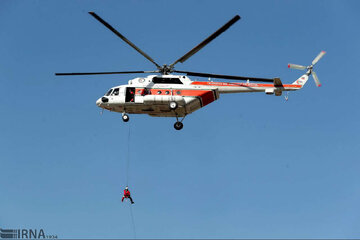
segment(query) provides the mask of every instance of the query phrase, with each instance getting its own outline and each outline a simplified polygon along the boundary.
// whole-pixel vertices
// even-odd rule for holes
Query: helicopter
[[[123,122],[129,122],[129,114],[146,114],[156,117],[175,117],[176,121],[173,128],[180,131],[183,127],[183,121],[186,116],[203,107],[219,99],[221,94],[230,93],[257,92],[264,92],[269,95],[281,96],[283,91],[295,91],[300,89],[305,85],[311,73],[317,86],[322,86],[316,74],[313,70],[314,65],[323,57],[326,51],[321,51],[309,66],[293,64],[288,64],[289,68],[304,70],[307,72],[291,84],[283,84],[280,78],[261,78],[194,72],[177,70],[174,68],[176,64],[184,62],[224,32],[240,19],[239,15],[235,16],[224,25],[184,55],[171,64],[159,65],[148,55],[94,12],[88,13],[157,67],[156,70],[148,71],[95,72],[67,73],[55,73],[55,76],[88,75],[126,74],[157,73],[146,77],[139,77],[129,80],[128,84],[116,86],[107,91],[105,95],[101,97],[96,101],[96,105],[104,110],[121,113]],[[210,78],[235,80],[246,81],[244,82],[212,82]],[[200,77],[207,77],[210,81],[193,81],[187,76]]]

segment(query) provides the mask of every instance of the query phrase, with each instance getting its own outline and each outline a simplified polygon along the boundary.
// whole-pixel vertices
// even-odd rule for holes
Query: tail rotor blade
[[[319,87],[321,86],[321,84],[315,72],[313,71],[311,72],[315,82],[316,86]]]
[[[304,70],[308,67],[304,66],[295,64],[290,64],[292,63],[288,64],[288,68],[296,69],[300,70]]]
[[[312,65],[314,65],[327,53],[325,51],[321,51],[317,56],[312,62]]]

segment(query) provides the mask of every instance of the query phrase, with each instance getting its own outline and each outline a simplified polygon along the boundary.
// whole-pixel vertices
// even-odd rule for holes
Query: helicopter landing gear
[[[169,107],[172,111],[173,110],[177,109],[178,105],[176,102],[172,101],[169,103]]]
[[[183,127],[183,123],[178,121],[174,124],[174,128],[177,130],[181,130]]]
[[[176,120],[177,120],[174,125],[174,128],[177,130],[181,130],[183,127],[183,123],[181,122],[185,119],[186,115],[179,121],[179,119],[176,113]]]
[[[122,114],[122,119],[124,122],[128,122],[129,120],[129,116],[125,113]]]

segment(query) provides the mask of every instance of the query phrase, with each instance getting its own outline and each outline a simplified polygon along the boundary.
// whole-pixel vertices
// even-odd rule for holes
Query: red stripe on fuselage
[[[236,83],[218,82],[204,82],[197,81],[190,83],[193,85],[211,86],[234,87],[270,87],[274,87],[274,84],[266,84],[248,83]],[[301,88],[301,85],[289,84],[284,84],[283,87],[292,87]]]

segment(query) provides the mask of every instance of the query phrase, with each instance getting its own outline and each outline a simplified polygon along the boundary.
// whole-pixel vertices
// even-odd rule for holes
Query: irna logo
[[[57,237],[57,235],[46,235],[43,229],[4,229],[0,228],[0,239],[56,239]]]

